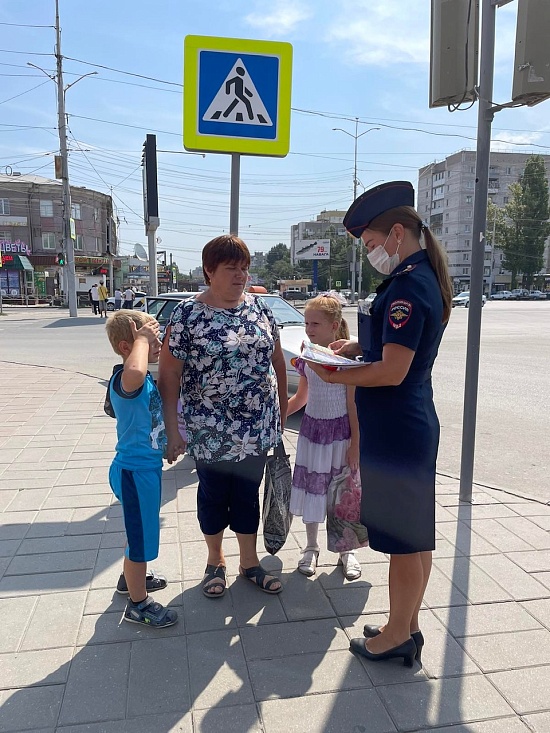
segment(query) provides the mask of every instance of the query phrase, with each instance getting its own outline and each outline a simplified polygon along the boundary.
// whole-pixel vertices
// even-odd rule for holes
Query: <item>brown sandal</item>
[[[279,578],[272,576],[265,572],[263,568],[259,565],[244,569],[239,565],[239,574],[243,577],[249,580],[258,586],[263,592],[270,594],[279,594],[283,589],[282,584],[276,589],[272,589],[271,586],[275,583],[280,583],[281,582]]]

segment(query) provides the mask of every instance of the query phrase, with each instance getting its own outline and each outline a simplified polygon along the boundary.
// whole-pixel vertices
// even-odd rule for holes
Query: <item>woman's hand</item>
[[[341,339],[329,344],[329,348],[336,354],[352,359],[362,354],[362,350],[360,344],[355,341]]]
[[[171,435],[167,432],[167,446],[165,454],[165,458],[169,464],[174,463],[178,457],[184,454],[186,450],[187,444],[180,435],[179,431]]]
[[[346,460],[347,464],[352,472],[356,472],[359,468],[359,447],[356,445],[350,445],[347,451],[346,456]]]

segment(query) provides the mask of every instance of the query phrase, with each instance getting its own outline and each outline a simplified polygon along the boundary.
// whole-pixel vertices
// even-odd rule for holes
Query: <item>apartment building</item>
[[[290,238],[291,246],[291,262],[294,262],[296,244],[299,240],[320,238],[318,239],[330,238],[331,235],[343,236],[347,233],[342,223],[347,211],[331,210],[324,210],[312,221],[301,222],[291,226]]]
[[[63,268],[57,264],[57,256],[62,250],[62,182],[35,175],[0,175],[0,247],[5,265],[0,269],[2,293],[7,296],[50,295],[63,288]],[[88,293],[90,276],[96,276],[102,271],[108,271],[110,257],[117,254],[117,229],[113,214],[112,200],[110,196],[87,188],[71,186],[72,218],[74,222],[74,245],[77,292],[84,294]],[[114,265],[119,269],[120,265],[115,259]]]
[[[456,292],[469,289],[472,246],[476,156],[475,151],[460,151],[439,162],[429,164],[419,170],[418,185],[417,209],[443,244],[448,254],[450,270]],[[524,170],[529,154],[519,153],[493,152],[490,157],[488,196],[500,208],[508,202],[510,184],[518,181]],[[502,252],[493,247],[491,232],[488,230],[485,246],[484,279],[484,292],[488,293],[510,287],[511,275],[502,268],[503,257]],[[550,268],[548,242],[545,252],[546,273]],[[544,156],[548,179],[550,177],[550,156]]]

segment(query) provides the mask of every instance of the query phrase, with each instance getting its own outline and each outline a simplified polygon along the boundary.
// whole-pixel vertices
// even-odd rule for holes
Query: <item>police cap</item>
[[[358,238],[374,219],[384,212],[397,207],[406,206],[414,207],[414,189],[411,183],[407,181],[393,181],[376,186],[366,191],[352,203],[343,220],[343,224],[349,233]]]

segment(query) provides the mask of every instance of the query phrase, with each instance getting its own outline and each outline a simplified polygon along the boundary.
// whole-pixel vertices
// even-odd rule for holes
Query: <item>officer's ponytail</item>
[[[446,254],[441,245],[431,232],[427,224],[423,222],[414,208],[406,206],[391,209],[378,216],[369,224],[369,230],[378,231],[387,235],[394,224],[399,223],[406,229],[412,232],[422,246],[422,237],[431,264],[437,278],[443,303],[443,315],[442,322],[447,324],[452,310],[453,286],[449,273]]]

